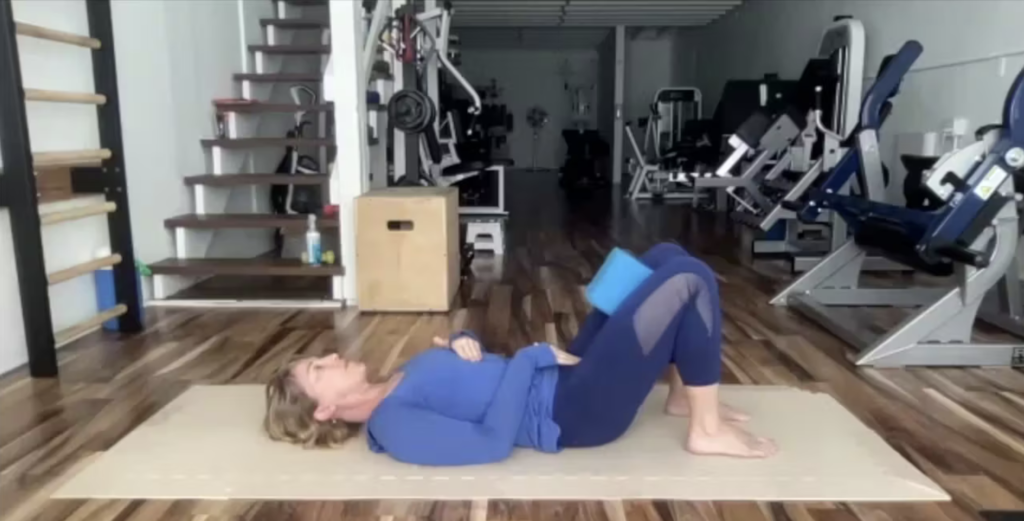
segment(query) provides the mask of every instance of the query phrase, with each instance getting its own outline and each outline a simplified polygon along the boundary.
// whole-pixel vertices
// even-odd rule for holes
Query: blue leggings
[[[559,444],[563,447],[585,447],[601,445],[615,440],[628,429],[653,386],[670,363],[674,363],[686,386],[704,386],[718,384],[721,372],[721,312],[717,283],[714,273],[707,265],[676,245],[664,243],[651,248],[640,259],[655,271],[610,316],[596,310],[587,317],[569,350],[582,358],[581,364],[569,367],[561,367],[553,404],[553,418],[561,430]]]

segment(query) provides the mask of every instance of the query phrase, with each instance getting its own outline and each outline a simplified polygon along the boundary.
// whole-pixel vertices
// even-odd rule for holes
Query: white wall
[[[23,85],[30,88],[90,92],[94,90],[90,50],[22,36],[17,36]],[[48,151],[98,148],[99,144],[96,110],[93,106],[85,105],[27,102],[26,107],[30,139],[34,151]],[[7,210],[0,210],[0,331],[4,340],[0,344],[0,374],[28,362],[11,232],[10,216]],[[98,216],[44,227],[42,239],[47,273],[64,269],[91,259],[101,250],[109,248],[106,217]],[[45,2],[17,0],[11,5],[16,20],[79,34],[88,34],[88,25],[84,0],[57,0]],[[50,311],[54,330],[63,329],[97,314],[94,281],[86,275],[49,288]],[[43,205],[44,212],[81,203],[56,203]]]
[[[695,29],[681,28],[675,31],[673,35],[672,54],[672,64],[671,73],[672,85],[677,87],[696,86],[698,80],[697,73],[697,66],[701,32]],[[709,109],[705,105],[704,112],[709,113]]]
[[[614,116],[615,100],[615,60],[616,38],[614,30],[610,32],[597,48],[598,56],[598,96],[595,105],[599,130],[602,137],[609,143],[613,142],[615,120]]]
[[[635,123],[637,118],[647,117],[650,105],[655,94],[659,89],[672,86],[674,62],[673,49],[674,43],[673,32],[662,32],[654,38],[649,31],[642,31],[635,37],[626,41],[626,61],[624,111],[624,120]]]
[[[181,134],[175,131],[176,108],[173,70],[171,66],[172,40],[167,20],[171,15],[168,2],[137,2],[120,0],[112,4],[112,12],[122,118],[122,130],[135,255],[141,261],[150,263],[173,255],[173,239],[162,227],[163,218],[192,211],[189,193],[182,181],[184,174],[177,165],[182,156],[189,157],[189,142],[179,142]]]
[[[337,158],[333,165],[330,184],[332,200],[338,204],[341,223],[355,223],[355,199],[367,191],[370,186],[369,174],[368,121],[366,98],[368,79],[364,77],[361,57],[363,48],[362,9],[360,4],[346,0],[331,0],[329,17],[332,29],[330,33],[332,53],[325,77],[324,89],[326,98],[334,103]],[[356,226],[343,224],[339,229],[340,258],[346,272],[341,281],[341,288],[334,287],[334,298],[344,298],[347,305],[358,306],[355,240]]]
[[[549,115],[549,121],[542,131],[537,142],[537,168],[559,168],[564,160],[565,147],[561,135],[562,129],[572,127],[572,114],[570,92],[565,91],[565,83],[581,85],[595,85],[590,100],[589,128],[597,128],[598,72],[598,54],[596,50],[504,50],[463,48],[460,71],[474,86],[488,85],[493,77],[503,92],[503,101],[514,115],[514,131],[508,136],[510,154],[517,167],[530,167],[533,142],[533,131],[526,122],[526,115],[531,108],[538,105],[544,108]]]

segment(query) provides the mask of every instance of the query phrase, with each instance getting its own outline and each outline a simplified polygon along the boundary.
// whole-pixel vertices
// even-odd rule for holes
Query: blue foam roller
[[[609,254],[604,263],[587,288],[586,293],[588,300],[593,307],[609,315],[613,314],[620,304],[646,279],[654,272],[649,267],[625,250],[615,247]]]

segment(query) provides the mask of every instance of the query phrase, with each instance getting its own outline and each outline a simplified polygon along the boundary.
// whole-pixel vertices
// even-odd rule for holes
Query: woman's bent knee
[[[697,314],[709,335],[715,329],[716,315],[719,311],[707,278],[691,271],[680,271],[667,279],[659,286],[640,304],[633,316],[633,327],[642,350],[646,354],[650,352],[673,322],[688,307]]]
[[[655,271],[655,275],[660,275],[667,279],[676,274],[692,274],[704,280],[709,289],[717,289],[717,277],[715,272],[703,261],[695,257],[681,257],[673,259],[662,266]]]
[[[663,242],[655,245],[648,249],[641,257],[641,261],[653,268],[656,269],[665,263],[677,257],[689,257],[690,255],[686,250],[679,245],[674,243]]]

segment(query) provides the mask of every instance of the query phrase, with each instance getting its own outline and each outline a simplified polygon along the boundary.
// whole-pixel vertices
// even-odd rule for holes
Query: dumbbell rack
[[[118,318],[120,332],[137,332],[141,330],[138,289],[130,223],[122,140],[110,0],[89,0],[86,5],[90,35],[84,36],[16,22],[9,2],[0,2],[0,152],[3,158],[3,171],[0,175],[0,208],[7,208],[10,215],[15,262],[18,279],[30,374],[34,377],[52,377],[58,374],[57,345],[72,341],[110,319]],[[91,49],[96,94],[23,89],[16,35],[38,38]],[[29,137],[25,101],[92,104],[97,106],[100,149],[33,153]],[[53,273],[46,274],[41,226],[103,214],[107,214],[111,249],[117,253]],[[117,305],[89,319],[58,332],[53,331],[48,286],[107,267],[113,268]],[[73,193],[103,194],[106,201],[40,216],[35,170],[46,167],[67,167],[71,169]]]

